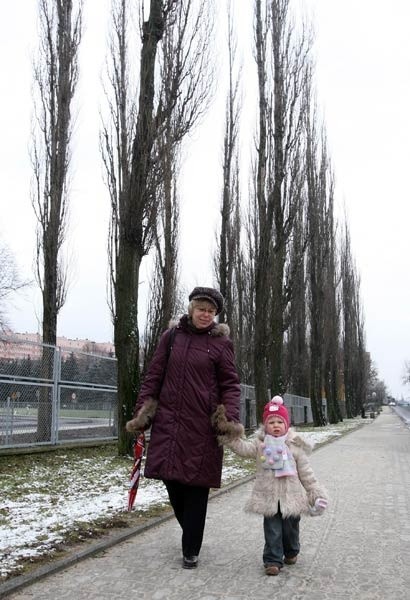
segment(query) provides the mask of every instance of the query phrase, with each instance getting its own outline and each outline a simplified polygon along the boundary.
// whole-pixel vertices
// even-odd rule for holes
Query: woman
[[[163,480],[175,515],[182,529],[183,568],[196,568],[202,543],[210,487],[219,488],[221,484],[223,449],[218,443],[217,435],[225,435],[231,440],[242,436],[243,428],[239,421],[240,391],[239,377],[235,368],[233,346],[227,325],[215,323],[214,318],[223,309],[223,297],[217,289],[196,286],[189,296],[188,314],[183,316],[175,327],[163,333],[140,390],[134,413],[135,417],[127,423],[127,431],[137,431],[152,426],[150,440],[144,472],[145,477]]]

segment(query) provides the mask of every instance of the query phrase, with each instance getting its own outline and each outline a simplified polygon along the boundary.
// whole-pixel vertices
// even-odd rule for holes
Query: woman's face
[[[206,301],[200,301],[195,306],[192,311],[191,319],[194,326],[199,329],[206,328],[212,323],[216,314],[216,310],[215,306],[211,303]]]

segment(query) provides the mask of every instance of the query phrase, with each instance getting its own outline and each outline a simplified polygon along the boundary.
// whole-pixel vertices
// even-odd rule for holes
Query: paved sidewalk
[[[328,600],[408,600],[410,594],[410,431],[399,417],[386,407],[375,421],[316,451],[312,456],[312,464],[319,479],[328,487],[331,498],[330,506],[322,518],[303,518],[301,525],[301,553],[295,566],[285,566],[278,577],[266,577],[262,567],[263,530],[261,517],[243,513],[243,506],[252,484],[248,482],[210,501],[204,542],[198,569],[190,571],[181,569],[179,526],[173,518],[75,565],[8,596],[11,600],[74,600],[109,600],[131,598],[138,600]]]

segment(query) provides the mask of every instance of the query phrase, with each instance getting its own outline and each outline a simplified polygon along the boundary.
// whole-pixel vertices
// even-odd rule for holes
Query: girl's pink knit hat
[[[272,398],[272,400],[265,405],[263,413],[263,425],[269,417],[273,416],[281,418],[285,422],[287,431],[289,429],[290,423],[289,414],[287,409],[284,405],[282,397],[277,395]]]

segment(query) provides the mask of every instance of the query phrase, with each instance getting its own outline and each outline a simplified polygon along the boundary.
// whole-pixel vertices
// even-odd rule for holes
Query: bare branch
[[[13,296],[18,292],[31,285],[32,282],[26,280],[22,280],[19,273],[14,256],[6,244],[0,242],[0,329],[3,329],[7,324],[7,306]]]

